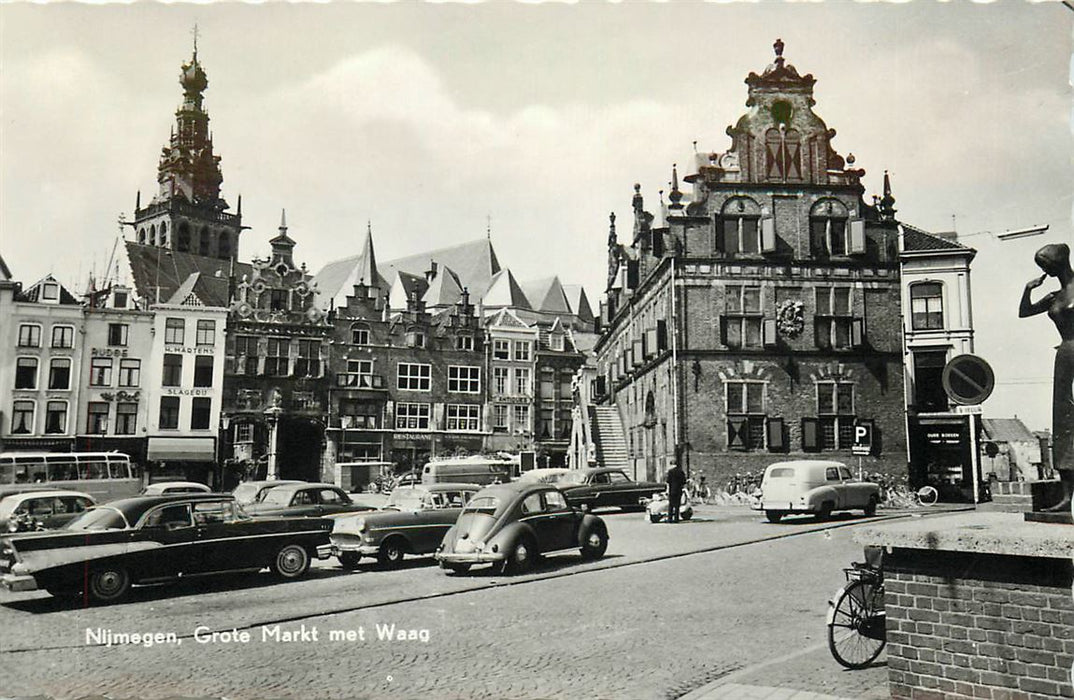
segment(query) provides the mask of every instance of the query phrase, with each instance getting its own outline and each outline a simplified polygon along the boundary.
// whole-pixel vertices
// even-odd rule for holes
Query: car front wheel
[[[305,548],[298,544],[291,543],[283,546],[277,553],[272,563],[271,568],[274,574],[283,579],[296,579],[301,577],[308,571],[310,564],[310,557]]]
[[[782,511],[772,510],[766,510],[765,513],[767,520],[771,523],[776,523],[780,522],[784,514]]]
[[[343,568],[349,570],[353,570],[357,568],[361,558],[361,554],[358,552],[351,552],[341,552],[338,557],[340,563]]]
[[[126,595],[130,587],[130,577],[126,570],[120,567],[107,567],[96,571],[91,574],[88,583],[89,595],[94,600],[105,603],[117,601]]]
[[[394,567],[400,565],[404,558],[405,552],[399,539],[393,538],[383,543],[380,548],[378,555],[378,560],[382,565]]]
[[[584,559],[598,559],[602,557],[606,551],[608,539],[606,535],[598,529],[594,529],[586,536],[585,541],[581,548],[581,553]]]

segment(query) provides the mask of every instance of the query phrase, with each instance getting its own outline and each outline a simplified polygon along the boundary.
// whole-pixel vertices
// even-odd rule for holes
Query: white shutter
[[[857,219],[849,221],[850,231],[850,247],[849,252],[852,254],[862,254],[866,252],[865,247],[865,222],[861,219]]]
[[[863,346],[864,334],[863,319],[856,318],[851,321],[851,345],[856,348]]]
[[[762,336],[763,338],[763,343],[765,347],[775,347],[777,344],[777,330],[776,319],[769,319],[767,318],[763,320]]]
[[[761,219],[762,248],[762,252],[767,253],[771,253],[776,252],[777,247],[776,240],[776,235],[773,217],[766,217]]]

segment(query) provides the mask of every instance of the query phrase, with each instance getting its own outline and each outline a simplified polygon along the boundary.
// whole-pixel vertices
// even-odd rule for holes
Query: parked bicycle
[[[878,657],[886,645],[886,617],[884,603],[884,583],[882,563],[882,549],[877,547],[865,547],[865,562],[854,562],[851,568],[844,569],[847,582],[829,602],[827,621],[828,643],[831,654],[839,664],[849,669],[861,669],[866,667]]]

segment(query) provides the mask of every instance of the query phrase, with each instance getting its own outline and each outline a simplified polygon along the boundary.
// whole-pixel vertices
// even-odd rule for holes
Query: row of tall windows
[[[39,360],[35,357],[17,357],[16,361],[15,382],[14,389],[19,390],[35,390],[39,388]],[[46,389],[51,390],[71,390],[71,377],[72,359],[66,358],[52,358],[49,362],[49,368]]]
[[[498,338],[493,340],[493,359],[499,360],[527,362],[530,361],[532,353],[532,341],[524,340],[516,340],[500,339]]]
[[[172,396],[161,397],[159,409],[158,426],[160,430],[178,430],[180,426],[180,416],[181,398]],[[196,397],[191,400],[191,408],[189,422],[189,429],[194,430],[208,430],[210,426],[212,398]]]
[[[727,381],[725,385],[725,407],[727,419],[727,444],[729,449],[740,450],[783,449],[785,443],[782,418],[769,416],[769,405],[766,382],[760,381]],[[803,419],[802,449],[806,451],[847,450],[853,444],[856,416],[853,382],[833,381],[816,381],[816,415]]]
[[[184,345],[186,338],[186,320],[181,318],[166,318],[165,323],[165,336],[164,341],[166,345]],[[216,332],[216,320],[196,320],[195,344],[199,346],[210,346],[215,344]]]
[[[492,428],[494,432],[528,433],[530,429],[530,406],[526,404],[494,404],[492,415]]]
[[[20,324],[17,336],[17,346],[26,348],[33,347],[41,347],[42,337],[42,326],[38,324]],[[70,325],[52,325],[51,330],[51,340],[50,347],[58,349],[69,349],[73,347],[75,327]]]
[[[10,429],[10,435],[28,435],[35,433],[36,425],[37,402],[32,400],[15,400],[12,405]],[[44,420],[43,433],[48,434],[65,434],[68,430],[69,401],[49,400],[44,403]]]
[[[89,386],[108,387],[113,386],[113,369],[117,369],[118,387],[136,387],[140,385],[140,370],[141,361],[137,359],[118,359],[106,357],[95,357],[91,359]],[[165,355],[165,363],[169,356]]]
[[[236,361],[235,371],[244,375],[285,376],[318,378],[322,376],[321,341],[317,339],[298,339],[294,341],[288,338],[264,338],[264,353],[262,357],[259,343],[263,340],[255,336],[239,336],[235,337],[234,353]],[[294,358],[292,363],[292,342],[294,342]]]

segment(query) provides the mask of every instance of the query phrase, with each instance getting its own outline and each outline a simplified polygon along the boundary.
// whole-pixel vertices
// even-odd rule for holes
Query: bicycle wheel
[[[935,504],[938,499],[938,491],[935,487],[928,485],[921,487],[916,493],[918,501],[923,505],[927,506]]]
[[[830,605],[828,617],[828,641],[830,652],[837,662],[849,669],[865,668],[878,657],[886,644],[883,589],[872,581],[854,580],[845,586]]]

